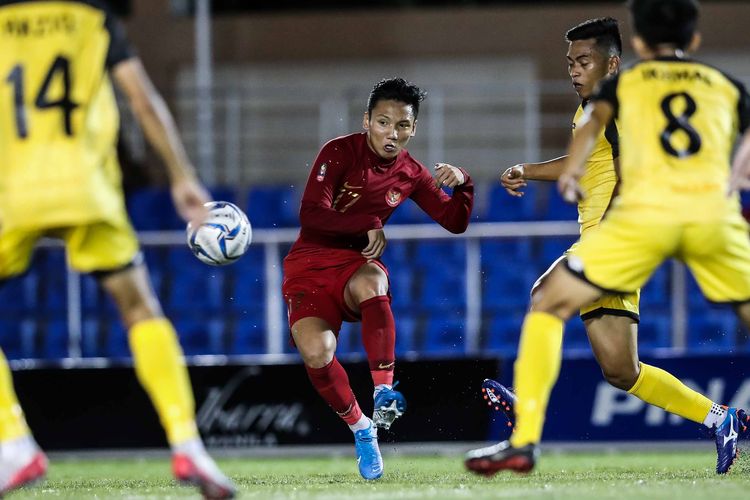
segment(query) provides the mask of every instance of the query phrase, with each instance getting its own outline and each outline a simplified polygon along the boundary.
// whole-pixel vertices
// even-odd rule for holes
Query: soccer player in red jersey
[[[313,386],[354,432],[360,474],[367,480],[382,477],[383,467],[377,441],[377,427],[387,428],[405,409],[404,395],[392,389],[395,363],[395,326],[391,309],[387,269],[380,259],[387,244],[383,227],[398,205],[410,197],[432,218],[452,233],[465,232],[473,206],[473,184],[465,170],[446,164],[436,164],[435,178],[403,148],[415,134],[419,106],[425,95],[419,88],[400,78],[381,80],[370,93],[363,121],[364,132],[335,138],[324,145],[314,162],[302,199],[300,212],[301,232],[284,261],[283,293],[287,304],[292,338],[301,355]],[[337,335],[343,321],[361,321],[363,340],[375,388],[373,421],[363,414],[351,389],[346,372],[335,357]],[[450,197],[442,191],[443,186],[454,189]]]

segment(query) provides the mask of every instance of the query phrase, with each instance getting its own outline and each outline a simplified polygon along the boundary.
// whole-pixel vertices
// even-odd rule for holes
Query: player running
[[[750,98],[742,85],[720,71],[687,58],[683,52],[695,50],[700,42],[696,29],[698,6],[694,0],[635,0],[629,3],[636,34],[632,43],[641,61],[612,78],[603,81],[572,141],[564,172],[559,176],[558,187],[567,201],[576,201],[588,195],[582,185],[586,163],[601,131],[617,117],[622,148],[620,193],[598,229],[585,237],[543,281],[524,323],[514,375],[517,398],[515,405],[516,430],[509,441],[468,453],[465,465],[476,472],[488,474],[505,469],[526,473],[535,466],[549,395],[559,373],[563,323],[578,309],[607,293],[628,294],[638,290],[665,259],[675,257],[687,263],[709,301],[733,303],[741,320],[750,327],[750,244],[736,194],[726,194],[750,186],[750,133],[745,133],[730,175],[729,161],[735,138],[750,126]],[[727,473],[737,456],[737,439],[747,429],[748,417],[742,409],[719,407],[695,391],[676,391],[673,376],[641,364],[640,374],[629,392],[677,414],[676,407],[696,416],[691,420],[713,419],[718,455],[716,472]]]
[[[639,294],[637,290],[634,294],[620,295],[607,294],[580,310],[592,349],[606,379],[613,386],[626,391],[647,402],[712,429],[723,421],[726,415],[725,409],[688,387],[666,371],[639,361],[637,346],[639,314]],[[573,136],[584,119],[584,110],[600,81],[618,73],[622,48],[621,37],[617,21],[612,18],[589,19],[566,32],[568,44],[567,61],[572,83],[581,101],[573,120]],[[595,231],[618,189],[619,140],[616,121],[612,120],[599,134],[580,182],[587,195],[578,202],[579,220],[582,240]],[[567,157],[563,156],[547,162],[516,165],[507,169],[501,176],[501,182],[511,195],[520,196],[527,180],[557,180],[561,174]],[[503,386],[493,381],[485,381],[482,388],[489,402],[499,397],[493,406],[507,410],[510,401]],[[532,296],[536,295],[546,277],[556,268],[564,265],[564,258],[578,246],[577,242],[541,276],[532,289]],[[535,311],[536,303],[532,300],[531,310]]]
[[[302,357],[309,377],[316,390],[353,432],[360,475],[369,480],[382,477],[383,467],[377,439],[377,427],[387,428],[406,408],[404,396],[393,388],[395,361],[395,330],[387,270],[381,259],[386,243],[383,227],[395,209],[409,197],[434,220],[453,233],[466,231],[473,205],[473,184],[465,170],[445,164],[437,164],[435,178],[403,148],[415,134],[419,106],[425,95],[420,89],[400,78],[381,80],[371,91],[363,121],[364,132],[336,138],[325,144],[315,160],[302,198],[300,214],[301,232],[284,261],[283,294],[288,307],[289,323],[293,340]],[[335,357],[337,338],[342,321],[362,321],[362,336],[374,385],[374,412],[372,420],[363,414],[350,386],[347,373]],[[454,188],[450,198],[440,187]]]
[[[196,484],[206,498],[228,498],[234,496],[234,486],[219,470],[204,448],[195,421],[193,396],[180,345],[172,323],[165,318],[152,289],[136,237],[126,214],[116,149],[119,116],[111,82],[121,89],[146,135],[167,166],[176,210],[186,220],[199,220],[206,215],[203,205],[210,198],[196,177],[169,112],[124,36],[123,28],[97,0],[44,2],[23,0],[0,0],[0,206],[0,283],[27,271],[35,244],[43,236],[63,239],[70,267],[95,276],[114,301],[127,328],[136,374],[154,405],[171,446],[173,473],[179,481]],[[0,350],[0,495],[44,477],[48,461],[33,439],[13,389],[8,363]]]

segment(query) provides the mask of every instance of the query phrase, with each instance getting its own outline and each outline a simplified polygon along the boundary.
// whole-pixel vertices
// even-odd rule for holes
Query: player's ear
[[[363,129],[367,131],[369,131],[369,112],[366,111],[364,114],[363,119]]]
[[[412,126],[412,129],[410,135],[410,137],[414,137],[416,133],[417,122],[416,118]]]
[[[693,35],[693,36],[689,45],[687,49],[687,52],[693,53],[697,51],[700,46],[702,41],[702,37],[701,33],[696,31]]]
[[[609,76],[617,74],[619,71],[621,60],[619,56],[613,56],[609,58],[607,72]]]

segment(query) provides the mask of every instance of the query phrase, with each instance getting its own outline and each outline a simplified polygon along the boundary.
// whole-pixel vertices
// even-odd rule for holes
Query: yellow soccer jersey
[[[108,69],[132,55],[119,24],[95,1],[26,1],[0,0],[0,154],[0,224],[5,228],[42,228],[77,224],[123,217],[120,171],[116,156],[116,146],[119,118]]]
[[[742,85],[715,68],[695,61],[675,58],[661,58],[653,60],[642,61],[623,71],[616,77],[604,82],[595,99],[607,101],[614,107],[619,126],[621,153],[620,164],[621,184],[616,206],[655,222],[704,222],[733,219],[739,215],[739,197],[727,197],[726,192],[730,169],[730,157],[738,131],[744,131],[750,123],[750,98]]]
[[[578,221],[581,226],[582,234],[588,229],[597,225],[603,216],[610,202],[617,178],[614,166],[614,160],[619,155],[617,126],[613,120],[599,136],[592,152],[586,164],[586,171],[580,181],[581,186],[586,194],[585,198],[579,202],[578,207],[579,217]],[[573,134],[575,135],[577,126],[583,118],[585,103],[579,106],[574,118],[573,125]]]

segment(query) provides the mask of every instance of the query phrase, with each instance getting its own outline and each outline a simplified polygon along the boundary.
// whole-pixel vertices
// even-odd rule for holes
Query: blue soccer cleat
[[[406,402],[402,393],[393,389],[399,384],[396,382],[391,389],[379,386],[380,388],[376,390],[374,401],[373,422],[376,427],[385,429],[389,429],[393,422],[403,414],[406,409]]]
[[[717,474],[723,474],[727,473],[739,455],[737,446],[739,437],[747,431],[750,418],[746,414],[744,410],[731,407],[727,409],[725,420],[718,426],[714,429],[717,452],[717,459],[716,470]]]
[[[515,422],[514,405],[516,400],[516,396],[512,391],[493,379],[485,379],[482,383],[482,389],[483,397],[487,402],[487,404],[495,410],[503,412],[508,421],[508,427],[515,427]]]
[[[374,480],[380,478],[383,474],[383,463],[378,444],[377,430],[372,421],[367,429],[359,430],[354,433],[355,441],[355,447],[359,471],[362,477],[367,480]]]

